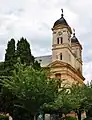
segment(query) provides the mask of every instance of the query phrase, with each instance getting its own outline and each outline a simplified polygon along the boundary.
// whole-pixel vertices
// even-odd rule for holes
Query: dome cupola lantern
[[[75,29],[73,29],[73,37],[71,39],[71,43],[78,43],[79,45],[79,42],[75,34]]]
[[[64,27],[69,29],[69,30],[72,35],[72,31],[71,28],[68,24],[66,20],[64,18],[63,9],[60,10],[62,11],[61,18],[56,21],[53,26],[52,30],[53,30],[61,26],[61,27],[65,28]]]

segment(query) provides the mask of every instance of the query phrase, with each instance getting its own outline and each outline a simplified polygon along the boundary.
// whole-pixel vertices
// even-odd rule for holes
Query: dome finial
[[[73,27],[73,36],[75,36],[75,29]]]
[[[63,17],[63,9],[61,9],[62,12],[61,17]]]

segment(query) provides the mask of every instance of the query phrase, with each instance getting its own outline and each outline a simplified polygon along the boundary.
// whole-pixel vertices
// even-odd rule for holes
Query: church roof
[[[61,18],[56,21],[55,22],[53,26],[52,30],[59,25],[60,25],[64,26],[68,28],[71,34],[72,34],[72,32],[71,28],[68,24],[64,17],[63,13],[63,9],[61,9],[62,11]]]
[[[73,37],[71,39],[71,43],[75,43],[80,45],[80,43],[75,34],[75,29],[73,29],[74,33],[73,32]],[[81,47],[82,47],[82,46],[81,45]]]
[[[43,56],[35,57],[35,61],[36,59],[41,65],[41,67],[45,67],[51,63],[52,61],[52,55],[45,55],[47,56]]]
[[[55,22],[53,27],[54,27],[60,24],[63,25],[69,26],[67,22],[66,21],[62,15],[60,19],[59,19]]]
[[[71,43],[79,43],[79,42],[76,36],[74,34],[73,37],[71,39]]]

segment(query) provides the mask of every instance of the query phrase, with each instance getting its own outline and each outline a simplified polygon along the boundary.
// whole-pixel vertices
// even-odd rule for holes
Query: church
[[[40,62],[41,66],[46,68],[50,70],[50,77],[53,78],[57,78],[61,80],[65,80],[70,84],[76,83],[83,84],[83,82],[85,79],[82,74],[82,64],[83,66],[82,57],[82,46],[77,38],[75,34],[75,30],[73,30],[73,34],[71,28],[65,19],[63,13],[63,9],[62,12],[60,19],[57,20],[54,24],[52,28],[52,55],[43,56],[37,57],[36,58],[37,61]]]

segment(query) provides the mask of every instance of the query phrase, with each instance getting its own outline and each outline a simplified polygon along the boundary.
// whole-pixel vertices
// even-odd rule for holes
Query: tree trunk
[[[78,116],[78,120],[81,120],[81,111],[79,110],[77,114]]]
[[[36,114],[34,114],[34,120],[36,120]]]

